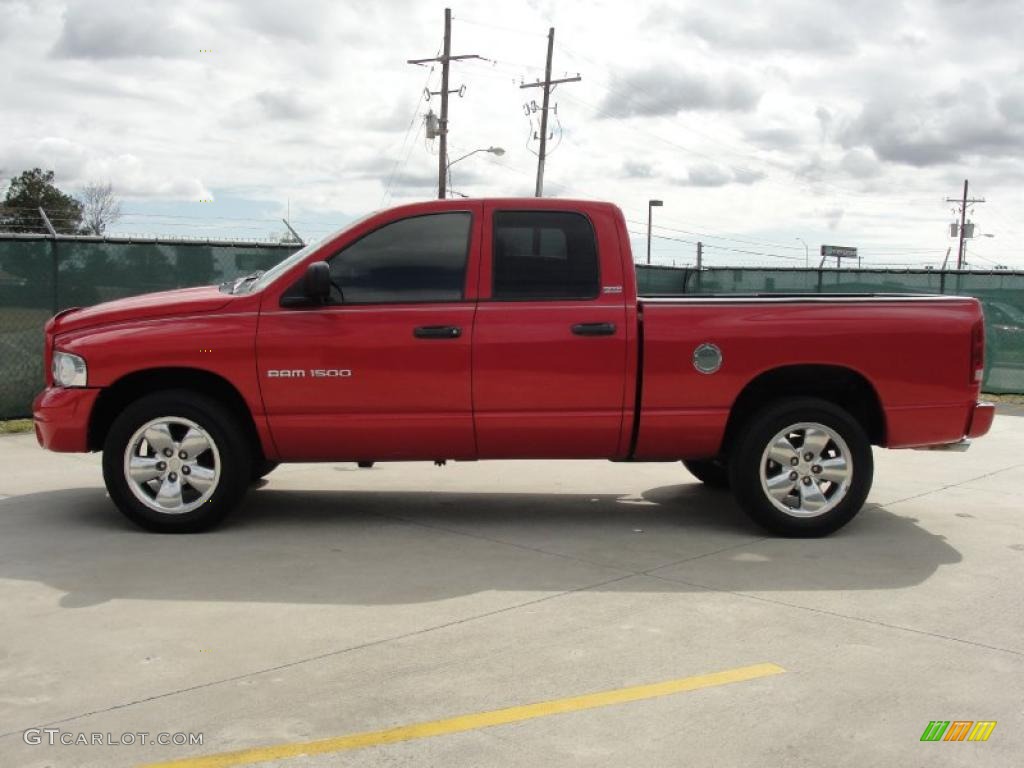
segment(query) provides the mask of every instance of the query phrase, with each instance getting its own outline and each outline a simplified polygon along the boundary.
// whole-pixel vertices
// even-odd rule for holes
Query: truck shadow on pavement
[[[431,602],[488,591],[561,592],[582,589],[653,592],[831,590],[901,589],[925,581],[941,566],[960,562],[960,555],[943,537],[870,503],[850,525],[826,539],[792,540],[769,537],[747,520],[728,494],[691,483],[652,488],[638,496],[555,493],[307,491],[274,491],[271,485],[254,491],[222,528],[207,534],[178,536],[148,534],[135,528],[116,511],[101,488],[83,488],[19,496],[0,501],[0,579],[40,582],[63,592],[61,607],[76,608],[118,599],[304,603],[375,605]]]

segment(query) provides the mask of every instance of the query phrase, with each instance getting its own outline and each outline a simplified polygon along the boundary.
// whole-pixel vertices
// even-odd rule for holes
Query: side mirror
[[[328,263],[323,261],[315,261],[308,266],[303,279],[303,293],[310,302],[318,304],[324,304],[329,300],[331,284],[330,277],[330,269]]]

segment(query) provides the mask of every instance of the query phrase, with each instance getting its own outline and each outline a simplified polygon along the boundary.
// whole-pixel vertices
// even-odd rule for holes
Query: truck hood
[[[46,331],[57,334],[84,328],[142,319],[207,313],[215,311],[227,305],[234,297],[221,291],[215,286],[203,286],[152,293],[115,300],[84,308],[72,308],[59,313],[47,323]]]

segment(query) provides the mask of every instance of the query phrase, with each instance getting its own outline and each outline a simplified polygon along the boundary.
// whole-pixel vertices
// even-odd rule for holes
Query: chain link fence
[[[115,299],[149,292],[217,283],[268,268],[299,248],[296,244],[251,243],[228,241],[189,242],[176,240],[78,237],[56,237],[0,234],[0,418],[16,418],[30,415],[31,400],[43,386],[43,324],[56,312],[72,306],[87,306]]]
[[[73,306],[85,306],[141,293],[222,282],[271,266],[296,250],[295,244],[127,239],[123,238],[51,237],[0,234],[0,419],[29,416],[32,397],[42,388],[43,325],[56,311]],[[985,305],[988,351],[984,390],[999,393],[1024,393],[1024,271],[967,272],[806,269],[713,268],[702,270],[640,265],[637,269],[641,295],[731,293],[920,293],[977,296]]]

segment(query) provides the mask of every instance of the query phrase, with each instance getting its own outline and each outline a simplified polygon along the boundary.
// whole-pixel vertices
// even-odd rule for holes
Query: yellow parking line
[[[713,673],[675,679],[657,683],[616,689],[595,693],[424,722],[382,730],[359,733],[313,741],[282,744],[146,765],[141,768],[222,768],[297,757],[331,753],[473,730],[559,714],[603,707],[750,680],[783,673],[785,669],[773,663],[763,663]]]

